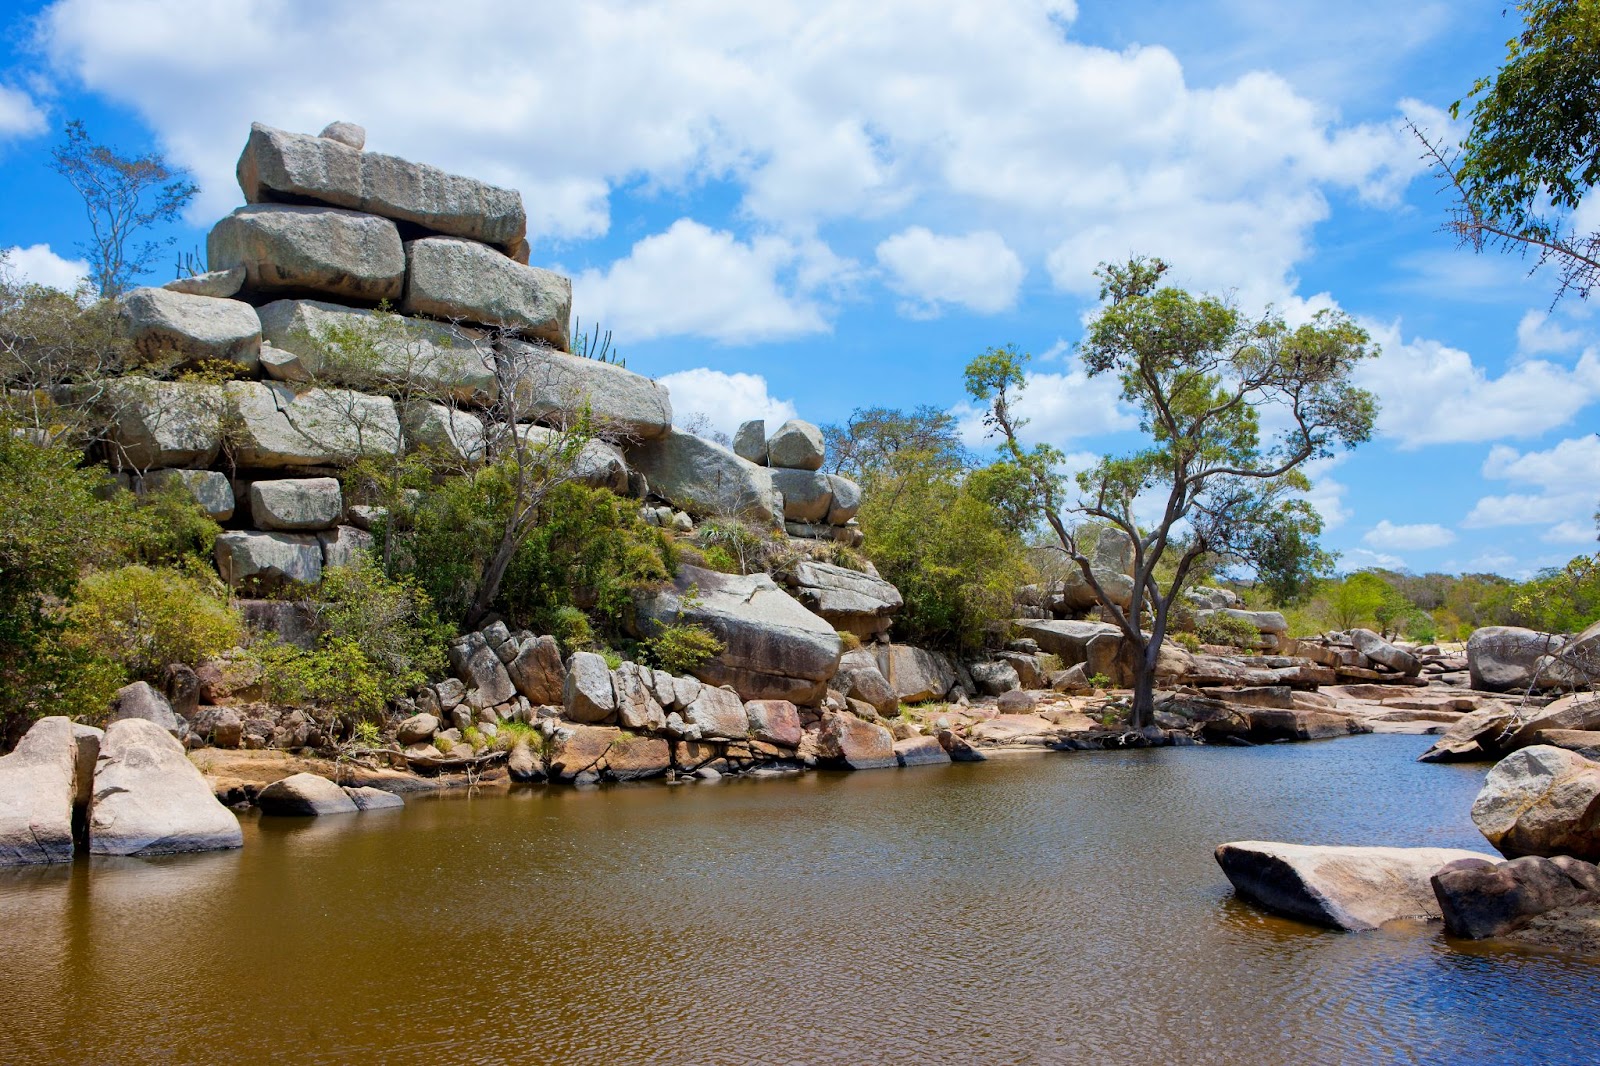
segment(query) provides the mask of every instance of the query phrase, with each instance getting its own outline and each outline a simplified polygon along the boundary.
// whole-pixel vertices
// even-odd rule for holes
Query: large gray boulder
[[[477,240],[509,249],[519,245],[526,231],[526,216],[519,193],[387,155],[362,151],[332,139],[290,133],[255,123],[236,170],[247,203],[312,201],[358,210],[414,224],[427,230]]]
[[[1543,658],[1559,650],[1562,644],[1561,638],[1521,627],[1491,626],[1475,630],[1467,641],[1467,657],[1472,688],[1491,691],[1520,690],[1552,683],[1554,678],[1540,677],[1539,667]]]
[[[817,736],[817,754],[820,759],[844,769],[863,770],[899,766],[892,734],[882,726],[867,722],[849,713],[828,712],[823,715],[821,727]]]
[[[1217,862],[1239,895],[1272,911],[1301,920],[1346,930],[1368,930],[1397,919],[1438,919],[1442,915],[1430,881],[1433,874],[1453,861],[1486,857],[1463,849],[1323,846],[1254,841],[1226,843],[1215,849]]]
[[[433,402],[419,401],[404,405],[400,413],[406,450],[414,452],[425,448],[456,463],[473,464],[483,460],[486,449],[486,433],[483,420],[474,413]]]
[[[72,818],[75,799],[80,791],[79,750],[71,721],[63,716],[52,716],[35,721],[10,754],[0,758],[0,866],[40,863],[70,862],[73,856]]]
[[[736,455],[758,465],[765,465],[767,461],[767,451],[765,423],[761,418],[742,422],[734,434],[732,448]]]
[[[898,712],[899,696],[880,669],[874,652],[861,648],[843,653],[832,687],[848,698],[859,700],[873,707],[876,712],[890,718]]]
[[[188,759],[181,744],[158,725],[140,719],[129,719],[111,723],[105,731],[96,768],[89,817],[89,849],[92,854],[149,856],[240,847],[244,841],[237,818],[217,800],[203,775]]]
[[[612,674],[612,683],[616,703],[618,724],[625,729],[648,732],[657,732],[665,728],[666,721],[665,712],[654,691],[652,669],[630,662],[623,662]]]
[[[1535,745],[1516,751],[1495,765],[1472,806],[1472,819],[1488,841],[1507,857],[1566,854],[1592,862],[1600,859],[1600,765],[1575,753],[1547,745]]]
[[[818,701],[837,669],[841,652],[841,640],[830,626],[781,589],[766,574],[736,576],[684,565],[667,591],[640,596],[635,623],[641,637],[651,637],[658,626],[682,623],[703,625],[726,645],[723,652],[689,672],[710,686],[728,685],[745,700],[786,699],[803,706]]]
[[[452,324],[410,319],[379,311],[344,307],[322,301],[285,299],[266,304],[259,311],[263,338],[275,348],[295,353],[303,373],[338,379],[340,383],[379,392],[388,380],[467,403],[490,402],[499,396],[492,349],[481,332]],[[348,351],[327,342],[348,333],[370,342],[370,355],[364,350]]]
[[[177,485],[214,520],[221,522],[232,517],[236,504],[230,481],[225,474],[217,471],[181,469],[162,469],[149,472],[139,479],[136,491],[142,496],[146,497],[169,491],[170,486]]]
[[[123,687],[114,693],[106,719],[108,723],[134,718],[143,719],[157,725],[175,737],[181,733],[182,728],[169,700],[145,681],[137,681]]]
[[[572,295],[571,280],[549,270],[523,265],[480,243],[451,237],[431,237],[407,242],[404,249],[408,267],[400,311],[451,320],[459,319],[509,331],[563,350],[568,346]]]
[[[703,739],[741,740],[748,736],[750,725],[745,706],[738,693],[730,688],[717,687],[707,684],[683,711],[683,718],[687,726]]]
[[[833,488],[829,475],[816,471],[778,468],[770,471],[771,484],[783,495],[783,516],[786,521],[821,522],[827,518],[833,503]]]
[[[243,301],[187,294],[162,288],[139,288],[122,297],[118,304],[125,330],[136,351],[147,360],[185,365],[211,360],[236,363],[253,372],[258,368],[262,330],[255,308]]]
[[[1421,663],[1415,656],[1383,639],[1379,634],[1366,629],[1358,628],[1350,631],[1350,638],[1357,651],[1371,661],[1406,676],[1415,676],[1421,672]]]
[[[534,706],[556,705],[562,703],[566,674],[557,642],[551,635],[525,638],[507,666],[507,672],[519,693]]]
[[[631,465],[646,477],[652,490],[697,517],[710,516],[743,517],[768,527],[782,518],[776,511],[771,471],[744,460],[725,447],[695,435],[674,429],[659,438],[629,447],[627,453]]]
[[[1552,687],[1576,689],[1600,689],[1600,621],[1596,621],[1575,637],[1566,641],[1545,660],[1541,660],[1539,667],[1540,676],[1549,678]]]
[[[101,404],[106,409],[110,440],[117,448],[124,465],[141,470],[171,467],[202,467],[211,463],[219,453],[222,437],[222,419],[227,406],[222,389],[215,385],[186,382],[160,382],[132,375],[107,383]]]
[[[401,446],[401,431],[395,404],[389,397],[367,395],[343,389],[296,389],[278,382],[229,382],[225,387],[233,416],[233,454],[240,467],[280,469],[308,466],[346,466],[363,457],[377,458],[394,454]]]
[[[947,657],[939,653],[907,645],[878,645],[875,650],[875,658],[880,672],[900,702],[913,703],[944,699],[957,685],[959,679],[955,667]]]
[[[481,706],[493,707],[511,700],[518,694],[504,664],[494,649],[490,647],[483,632],[472,632],[459,637],[449,646],[448,657],[455,676],[470,688],[477,688]]]
[[[496,343],[514,380],[515,407],[519,418],[550,423],[570,423],[586,405],[596,432],[624,440],[647,441],[664,436],[672,425],[672,409],[667,388],[613,363],[567,354],[549,347],[503,338]]]
[[[1014,625],[1020,635],[1034,639],[1043,651],[1059,656],[1066,668],[1083,663],[1090,676],[1103,675],[1117,681],[1125,671],[1122,661],[1123,634],[1117,626],[1107,623],[1066,620],[1018,620]]]
[[[260,530],[291,532],[325,530],[336,526],[344,513],[343,497],[339,481],[331,477],[279,479],[253,482],[250,487],[250,518]]]
[[[616,713],[616,694],[609,666],[601,655],[588,652],[576,652],[568,659],[563,685],[563,703],[567,718],[575,722],[600,724],[614,720]]]
[[[337,784],[317,775],[301,772],[269,784],[257,795],[257,803],[264,815],[287,816],[316,816],[357,813],[359,809],[355,801]]]
[[[887,631],[895,614],[903,607],[903,598],[894,585],[878,577],[831,564],[808,560],[795,566],[793,573],[793,587],[800,602],[824,619],[837,631],[849,632],[864,640],[872,639]]]
[[[834,526],[843,526],[854,518],[859,510],[862,500],[861,488],[854,481],[835,474],[827,475],[830,484],[832,500],[826,518],[827,523]]]
[[[238,208],[214,225],[207,238],[207,257],[212,268],[244,268],[247,287],[254,292],[319,292],[345,299],[372,303],[399,300],[404,287],[407,261],[398,229],[392,221],[369,214],[323,206],[256,204]]]
[[[375,542],[371,533],[349,525],[340,525],[332,529],[318,532],[316,536],[322,551],[324,569],[337,566],[346,567],[354,564],[357,553],[372,550]]]
[[[792,419],[787,421],[768,437],[766,443],[767,460],[770,466],[780,468],[815,471],[821,468],[824,458],[824,444],[821,432],[815,425],[798,419]]]
[[[317,537],[307,534],[276,533],[249,531],[226,531],[218,535],[214,548],[214,555],[221,578],[233,588],[245,587],[252,590],[265,591],[281,588],[290,583],[319,584],[322,576],[323,552]]]

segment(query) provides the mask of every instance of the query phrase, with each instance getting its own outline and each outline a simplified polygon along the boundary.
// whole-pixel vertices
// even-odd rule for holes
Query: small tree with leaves
[[[136,278],[148,273],[155,258],[173,241],[149,241],[140,235],[152,225],[174,222],[198,192],[198,187],[157,152],[129,157],[106,145],[95,143],[80,119],[67,123],[64,142],[51,150],[52,168],[69,181],[83,199],[92,239],[83,245],[90,265],[91,281],[102,299],[113,299],[127,290]]]
[[[1251,320],[1224,301],[1160,284],[1169,267],[1160,260],[1136,259],[1099,269],[1102,305],[1079,349],[1090,377],[1115,374],[1151,443],[1133,454],[1106,457],[1077,477],[1078,497],[1070,497],[1057,469],[1063,455],[1047,444],[1024,449],[1014,404],[1026,385],[1026,357],[1012,348],[991,349],[967,366],[968,393],[988,406],[987,424],[1001,439],[1002,453],[1028,478],[1037,515],[1051,528],[1057,549],[1078,568],[1122,633],[1133,673],[1132,729],[1152,723],[1156,666],[1172,606],[1202,559],[1217,554],[1252,562],[1263,546],[1261,530],[1294,526],[1303,540],[1321,528],[1314,510],[1299,496],[1309,485],[1299,468],[1307,461],[1369,438],[1376,401],[1349,381],[1356,364],[1376,352],[1366,333],[1343,315],[1325,312],[1297,328],[1272,313]],[[1068,514],[1111,525],[1129,537],[1133,545],[1133,589],[1128,608],[1121,608],[1102,588]],[[1262,442],[1258,409],[1266,404],[1278,406],[1287,426],[1270,442]],[[1156,575],[1170,552],[1177,558],[1164,583]],[[1150,497],[1155,519],[1143,521],[1135,512]]]

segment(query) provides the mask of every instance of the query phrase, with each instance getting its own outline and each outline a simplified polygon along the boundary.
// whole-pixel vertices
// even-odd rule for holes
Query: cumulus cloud
[[[614,262],[605,270],[585,271],[574,280],[575,310],[582,318],[600,322],[633,341],[673,335],[700,335],[729,344],[780,339],[825,331],[829,326],[813,294],[823,281],[842,275],[846,268],[821,247],[770,235],[742,243],[730,232],[712,229],[691,219],[680,219],[665,231],[636,242],[628,256]]]
[[[0,85],[0,140],[34,135],[44,132],[47,128],[46,116],[29,94],[19,89]]]
[[[1069,441],[1137,428],[1137,416],[1120,399],[1120,383],[1112,375],[1089,376],[1077,356],[1067,356],[1063,372],[1027,372],[1025,389],[1014,405],[1015,414],[1028,421],[1018,433],[1024,444],[1048,443],[1063,447]],[[975,449],[989,449],[995,444],[982,422],[986,408],[965,401],[950,408],[964,443]]]
[[[1569,352],[1577,348],[1583,342],[1583,332],[1564,328],[1552,319],[1547,311],[1529,310],[1520,320],[1517,329],[1517,353],[1524,357],[1548,354],[1559,354]]]
[[[1311,482],[1311,490],[1302,496],[1314,507],[1323,520],[1324,529],[1330,531],[1343,525],[1352,515],[1352,511],[1344,499],[1349,486],[1331,476],[1331,471],[1346,460],[1348,453],[1338,453],[1329,457],[1308,461],[1301,469]]]
[[[747,373],[727,373],[706,368],[696,368],[665,375],[658,380],[669,390],[676,422],[683,424],[700,414],[711,428],[731,436],[742,422],[754,419],[764,419],[772,429],[778,423],[798,417],[792,401],[772,397],[764,376]]]
[[[1014,306],[1026,268],[997,232],[979,231],[960,236],[936,235],[925,227],[913,226],[884,240],[876,248],[877,261],[889,272],[891,288],[910,299],[900,307],[909,317],[938,317],[945,305],[957,305],[979,313],[996,313]]]
[[[27,246],[13,246],[0,253],[6,269],[18,280],[46,286],[72,293],[87,278],[90,267],[85,259],[68,259],[55,253],[47,243]]]
[[[1600,351],[1587,348],[1571,367],[1539,358],[1518,362],[1494,377],[1467,352],[1430,339],[1404,337],[1399,323],[1363,323],[1383,348],[1380,358],[1363,363],[1356,372],[1356,382],[1377,394],[1381,406],[1376,429],[1406,450],[1432,444],[1473,442],[1539,435],[1568,422],[1600,396]]]
[[[1486,479],[1512,482],[1516,492],[1481,497],[1462,523],[1465,527],[1480,528],[1526,525],[1545,525],[1549,527],[1542,539],[1560,544],[1594,537],[1593,513],[1596,499],[1596,486],[1600,484],[1600,434],[1563,440],[1549,450],[1524,452],[1502,445],[1492,448],[1483,465],[1482,474]],[[1581,538],[1576,535],[1580,527],[1588,536]]]
[[[122,0],[59,0],[42,13],[40,46],[56,71],[135,110],[156,130],[170,157],[196,171],[205,191],[193,210],[200,221],[237,203],[232,169],[249,120],[312,132],[334,117],[363,122],[371,146],[513,186],[525,193],[535,237],[585,237],[606,233],[618,187],[673,190],[726,183],[753,232],[814,233],[830,221],[938,232],[950,218],[978,218],[1023,264],[1044,263],[1058,287],[1091,292],[1093,265],[1137,250],[1166,255],[1192,284],[1239,286],[1242,295],[1284,296],[1332,191],[1387,205],[1418,169],[1415,147],[1394,122],[1347,124],[1279,77],[1259,70],[1205,88],[1191,85],[1175,55],[1163,47],[1100,48],[1073,39],[1074,5],[1064,0],[959,0],[932,6],[915,0],[779,2],[741,7],[610,1],[531,6],[510,0],[471,0],[428,22],[427,60],[411,63],[420,9],[413,0],[381,0],[353,7],[306,0],[236,0],[224,5],[178,5]],[[979,308],[1000,306],[1013,266],[1005,262],[985,277]],[[394,61],[350,63],[350,45]],[[927,305],[927,280],[896,274]]]
[[[1375,548],[1395,550],[1412,550],[1436,548],[1447,546],[1456,540],[1456,533],[1436,523],[1397,525],[1384,518],[1363,536],[1363,542]]]

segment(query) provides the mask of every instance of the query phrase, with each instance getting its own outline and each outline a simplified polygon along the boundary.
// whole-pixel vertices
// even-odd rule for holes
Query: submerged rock
[[[1486,860],[1462,860],[1448,864],[1433,875],[1431,880],[1449,935],[1473,939],[1505,935],[1525,926],[1541,915],[1559,908],[1600,903],[1600,870],[1593,865],[1567,856],[1556,857],[1528,856],[1501,863]]]
[[[1256,841],[1227,842],[1216,849],[1215,859],[1239,895],[1272,911],[1300,920],[1347,930],[1370,930],[1395,919],[1437,919],[1442,916],[1430,879],[1435,872],[1457,860],[1485,859],[1484,855],[1460,849],[1325,846]]]
[[[325,778],[311,773],[297,773],[273,783],[262,789],[256,800],[263,814],[285,816],[314,816],[355,813],[359,810],[356,802],[341,787]]]

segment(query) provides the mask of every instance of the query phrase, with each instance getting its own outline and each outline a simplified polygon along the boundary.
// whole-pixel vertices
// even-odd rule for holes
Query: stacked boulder
[[[128,486],[144,493],[179,485],[229,528],[217,544],[218,570],[235,587],[318,582],[322,568],[348,560],[371,516],[346,507],[333,476],[356,460],[429,447],[465,464],[483,460],[491,419],[517,419],[516,438],[537,441],[585,406],[602,435],[635,442],[670,434],[671,408],[666,389],[617,365],[568,354],[571,287],[568,278],[527,264],[526,217],[520,193],[364,149],[365,133],[350,123],[335,123],[313,138],[254,124],[237,167],[245,204],[217,223],[207,240],[210,273],[128,293],[120,309],[134,348],[160,367],[200,369],[225,381],[120,379],[106,390],[112,467],[132,473]],[[342,335],[371,339],[361,371],[371,393],[323,384],[324,338]],[[630,474],[619,449],[596,440],[577,464],[580,479],[626,491]],[[373,309],[381,302],[403,317],[386,319]]]
[[[764,420],[752,420],[741,424],[733,440],[733,453],[747,462],[767,469],[773,490],[781,496],[781,518],[786,531],[791,537],[836,541],[857,547],[863,537],[855,517],[861,504],[861,489],[856,483],[839,475],[824,472],[825,452],[822,433],[816,425],[793,418],[783,423],[775,432],[768,434]]]

